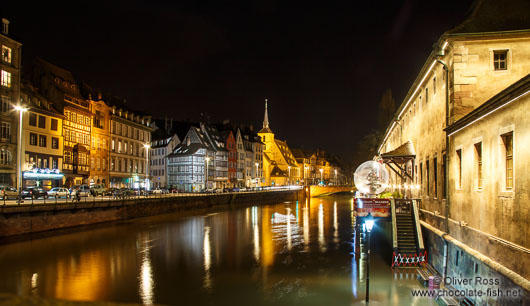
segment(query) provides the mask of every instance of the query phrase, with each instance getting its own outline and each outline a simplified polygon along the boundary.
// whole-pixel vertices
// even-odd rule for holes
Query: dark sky
[[[23,44],[23,65],[29,66],[36,55],[72,72],[92,86],[125,98],[132,108],[149,112],[158,117],[168,115],[180,120],[198,120],[202,112],[208,112],[214,120],[229,119],[233,122],[251,124],[262,127],[264,99],[268,97],[271,128],[280,139],[286,139],[291,147],[320,148],[349,157],[353,151],[358,140],[375,125],[377,105],[385,88],[391,88],[398,105],[403,98],[440,35],[463,20],[470,6],[471,0],[423,1],[419,0],[393,1],[243,1],[132,1],[89,2],[9,1],[2,4],[0,14],[11,21],[9,34]]]

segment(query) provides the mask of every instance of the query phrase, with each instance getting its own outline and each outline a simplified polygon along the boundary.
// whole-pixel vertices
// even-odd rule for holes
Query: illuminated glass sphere
[[[360,192],[368,194],[377,194],[381,193],[385,190],[388,185],[389,179],[389,174],[384,165],[374,161],[367,161],[360,165],[356,170],[354,174],[354,182],[356,187]]]

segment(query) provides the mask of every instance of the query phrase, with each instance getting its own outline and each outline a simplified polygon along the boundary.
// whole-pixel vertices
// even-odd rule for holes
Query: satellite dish
[[[380,194],[385,190],[388,185],[389,181],[389,174],[384,165],[375,161],[367,161],[360,165],[356,170],[354,174],[354,182],[356,187],[360,192],[372,195]]]

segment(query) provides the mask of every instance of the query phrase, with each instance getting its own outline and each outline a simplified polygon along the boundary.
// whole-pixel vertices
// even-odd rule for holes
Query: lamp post
[[[258,181],[259,177],[258,175],[259,163],[257,162],[255,163],[256,169],[256,187],[258,187]]]
[[[151,148],[150,144],[146,143],[143,147],[145,148],[146,152],[146,169],[145,186],[146,192],[150,191],[149,190],[149,149]]]
[[[208,171],[210,158],[209,157],[205,157],[206,164],[205,179],[205,188],[207,191],[208,187]]]
[[[291,178],[290,180],[291,175],[290,174],[291,166],[288,166],[288,185],[290,185],[290,184]]]
[[[320,179],[322,186],[323,184],[323,170],[325,169],[321,168],[319,169],[321,176],[321,181]]]
[[[307,171],[309,167],[308,166],[304,166],[304,185],[307,185],[307,181],[305,180],[307,180],[306,175],[307,177]]]
[[[21,168],[22,160],[22,139],[23,117],[23,113],[29,109],[20,105],[16,105],[15,104],[14,109],[19,112],[19,128],[17,148],[17,182],[19,194],[18,200],[18,204],[22,203],[21,202],[22,179],[22,166]]]
[[[338,185],[337,182],[337,169],[334,170],[335,178],[335,185],[337,186]]]
[[[372,213],[369,213],[365,220],[365,226],[368,233],[368,237],[367,242],[368,246],[367,251],[367,263],[366,268],[367,266],[366,287],[366,295],[365,300],[367,304],[369,301],[369,276],[370,256],[370,250],[371,246],[370,241],[371,235],[371,231],[374,225],[374,220],[371,214]]]

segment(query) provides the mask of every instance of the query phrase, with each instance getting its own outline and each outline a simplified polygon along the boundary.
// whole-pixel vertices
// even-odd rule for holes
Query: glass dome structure
[[[356,187],[360,192],[368,194],[375,195],[381,193],[385,190],[388,185],[389,181],[389,174],[384,165],[378,162],[374,161],[367,161],[360,165],[356,170],[354,174],[354,182]]]

